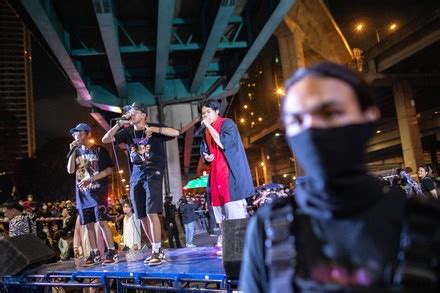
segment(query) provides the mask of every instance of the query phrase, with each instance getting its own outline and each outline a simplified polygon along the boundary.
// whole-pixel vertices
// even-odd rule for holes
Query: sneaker
[[[186,244],[187,249],[188,248],[192,248],[196,247],[196,245],[192,244]]]
[[[89,256],[86,260],[83,266],[85,267],[89,267],[101,262],[101,259],[99,251],[96,254],[92,251],[91,251]]]
[[[216,246],[218,247],[222,247],[222,235],[219,235],[217,241]]]
[[[163,255],[162,257],[160,251],[158,252],[153,252],[148,263],[149,266],[153,266],[162,264],[164,261]]]
[[[218,235],[216,234],[211,233],[212,234],[208,234],[210,235],[208,236],[215,237]]]
[[[106,252],[105,260],[104,258],[103,264],[110,264],[115,262],[115,256],[117,255],[114,249],[108,249],[107,254]]]
[[[161,259],[165,261],[166,259],[165,253],[164,252],[162,248],[160,248],[159,252],[159,256]],[[152,258],[154,253],[151,254],[151,255],[144,260],[144,264],[149,264],[149,263]]]

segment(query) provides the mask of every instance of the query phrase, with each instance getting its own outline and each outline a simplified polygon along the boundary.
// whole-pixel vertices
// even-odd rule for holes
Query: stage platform
[[[44,265],[37,268],[28,270],[17,276],[4,276],[3,281],[3,287],[9,292],[16,292],[13,288],[52,287],[98,287],[103,288],[105,292],[126,292],[143,289],[148,292],[197,290],[210,291],[231,291],[237,282],[233,280],[228,280],[225,274],[221,257],[217,256],[218,247],[198,247],[194,248],[186,248],[165,250],[167,260],[164,264],[157,266],[144,265],[143,261],[147,254],[140,252],[128,254],[121,253],[121,259],[127,259],[114,264],[106,265],[101,264],[86,268],[82,266],[80,261],[73,260]]]

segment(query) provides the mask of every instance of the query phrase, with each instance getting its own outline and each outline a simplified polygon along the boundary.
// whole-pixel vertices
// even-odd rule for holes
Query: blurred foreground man
[[[406,201],[405,196],[398,191],[393,191],[377,182],[366,173],[365,154],[368,140],[373,136],[375,129],[374,124],[379,118],[379,111],[374,105],[363,80],[345,66],[324,62],[296,72],[286,83],[286,96],[282,104],[282,118],[285,128],[287,142],[304,170],[306,176],[298,180],[294,199],[286,198],[263,207],[252,219],[248,228],[241,271],[240,284],[244,292],[284,292],[362,290],[377,292],[383,289],[405,289],[415,287],[423,291],[438,288],[439,278],[440,209],[434,202]]]

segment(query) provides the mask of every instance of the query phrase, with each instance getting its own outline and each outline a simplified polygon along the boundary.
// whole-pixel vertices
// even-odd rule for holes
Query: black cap
[[[147,106],[139,102],[135,102],[131,105],[127,105],[123,107],[124,112],[127,112],[133,110],[137,110],[142,112],[148,115],[148,110]]]

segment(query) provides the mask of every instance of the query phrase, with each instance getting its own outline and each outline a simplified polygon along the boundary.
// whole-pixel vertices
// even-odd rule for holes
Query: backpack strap
[[[404,288],[413,288],[419,290],[421,288],[440,288],[440,202],[433,200],[428,200],[412,199],[408,201],[405,218],[401,235],[400,248],[398,255],[396,268],[394,272],[392,281],[394,284]]]
[[[264,222],[264,228],[266,236],[265,247],[266,250],[265,263],[269,269],[270,287],[270,292],[292,292],[293,288],[293,282],[296,266],[296,259],[297,255],[295,242],[294,229],[295,212],[293,198],[283,199],[284,200],[275,201],[269,205],[271,210],[270,215]]]

